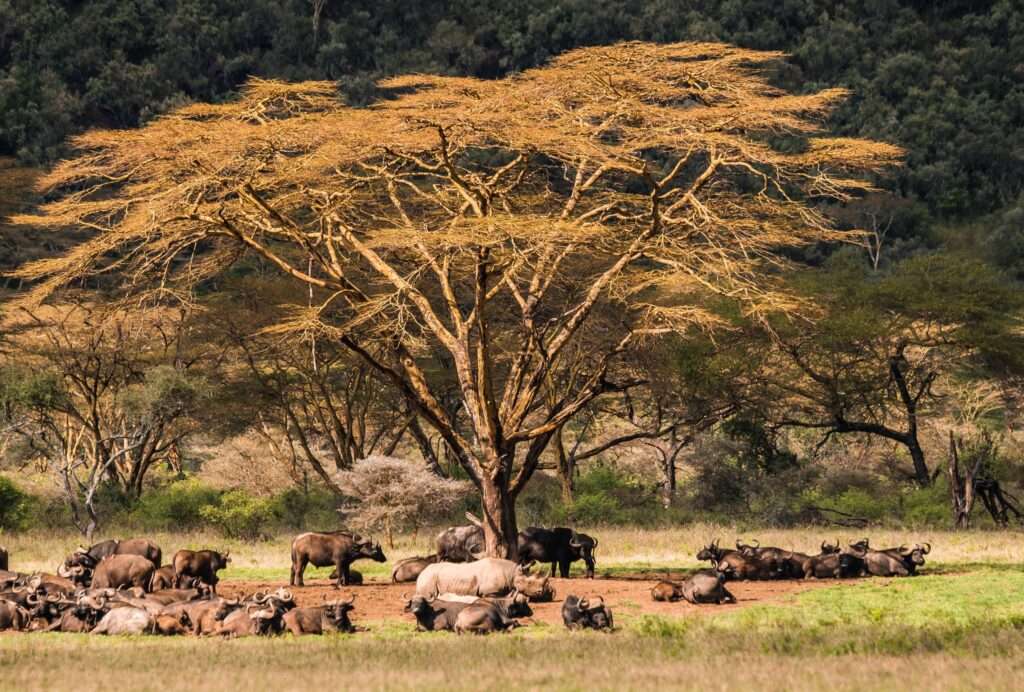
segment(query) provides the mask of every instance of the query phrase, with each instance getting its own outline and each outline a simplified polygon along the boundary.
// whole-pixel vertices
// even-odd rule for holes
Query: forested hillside
[[[357,102],[369,99],[372,80],[383,75],[419,72],[494,77],[541,63],[570,48],[633,39],[659,41],[712,40],[791,53],[790,67],[777,78],[787,86],[807,93],[825,86],[848,86],[855,95],[834,117],[839,132],[899,143],[908,149],[908,165],[893,184],[900,195],[924,202],[939,218],[973,216],[1014,202],[1024,181],[1024,7],[1012,0],[972,2],[777,0],[716,1],[566,0],[475,0],[406,2],[395,0],[117,0],[17,2],[0,1],[0,151],[34,163],[50,161],[65,151],[65,138],[90,127],[132,127],[182,102],[228,99],[247,76],[338,80]]]

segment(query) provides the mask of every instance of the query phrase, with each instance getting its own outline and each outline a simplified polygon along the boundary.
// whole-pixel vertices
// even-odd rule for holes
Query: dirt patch
[[[650,591],[656,580],[626,577],[589,580],[581,579],[552,579],[557,596],[554,602],[532,604],[535,621],[560,626],[562,600],[569,594],[588,597],[602,596],[613,611],[630,615],[649,614],[676,616],[723,612],[760,603],[777,602],[791,595],[817,588],[835,586],[838,582],[816,580],[796,581],[730,582],[728,587],[739,601],[733,605],[709,605],[697,606],[682,602],[675,603],[653,602]],[[372,583],[338,590],[325,580],[307,580],[307,587],[290,587],[299,606],[311,606],[356,593],[354,621],[402,620],[412,622],[412,617],[402,612],[404,605],[403,594],[412,594],[415,584],[394,584]],[[282,586],[280,582],[262,581],[223,581],[218,590],[220,595],[230,598],[254,593],[272,591]]]

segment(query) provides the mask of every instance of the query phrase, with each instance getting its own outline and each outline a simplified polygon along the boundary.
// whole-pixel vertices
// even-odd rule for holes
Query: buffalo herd
[[[711,562],[711,568],[698,571],[682,582],[661,581],[651,589],[652,599],[656,601],[685,601],[696,604],[709,603],[735,603],[735,598],[725,586],[725,582],[735,580],[810,579],[845,579],[869,576],[898,577],[914,576],[932,547],[928,543],[877,550],[870,547],[869,539],[865,538],[849,544],[844,550],[838,540],[834,543],[822,542],[817,556],[774,547],[762,547],[756,540],[752,545],[736,540],[736,549],[722,549],[717,540],[703,547],[696,555],[698,560]]]
[[[287,587],[228,600],[217,594],[218,573],[230,566],[230,554],[211,550],[178,550],[166,565],[160,547],[145,538],[106,541],[71,552],[52,574],[10,572],[8,551],[0,547],[0,630],[71,632],[102,634],[218,635],[228,637],[290,633],[298,635],[357,631],[350,618],[356,596],[300,608]],[[480,634],[511,630],[533,615],[531,604],[555,599],[551,577],[568,577],[572,562],[583,561],[586,578],[595,578],[597,539],[569,528],[527,528],[518,535],[518,561],[484,557],[481,523],[469,513],[470,525],[448,528],[437,536],[436,553],[398,560],[391,571],[391,582],[414,584],[414,593],[403,595],[404,611],[415,619],[417,630]],[[839,542],[823,542],[817,556],[737,540],[735,549],[721,549],[717,540],[701,548],[696,559],[711,562],[711,568],[699,570],[683,581],[660,581],[651,590],[653,600],[702,604],[736,603],[727,582],[760,579],[839,579],[869,576],[914,576],[932,547],[928,543],[875,550],[866,538],[841,548]],[[361,584],[362,576],[350,566],[357,560],[387,561],[380,544],[354,533],[338,531],[300,534],[291,542],[291,588],[302,588],[306,566],[331,567],[336,588]],[[613,630],[613,613],[600,596],[590,599],[568,594],[560,610],[567,629]],[[532,564],[551,565],[550,574],[532,573]]]

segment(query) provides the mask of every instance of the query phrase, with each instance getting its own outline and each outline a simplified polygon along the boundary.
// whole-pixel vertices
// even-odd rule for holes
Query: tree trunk
[[[574,499],[574,485],[575,463],[573,457],[566,453],[563,441],[562,432],[562,428],[559,428],[554,437],[558,458],[558,470],[561,483],[562,499],[563,503],[567,506],[572,504]]]
[[[515,499],[509,491],[507,484],[496,482],[486,474],[482,479],[481,488],[485,552],[488,557],[502,558],[516,560],[518,556],[518,548],[517,543],[518,533],[515,510]]]
[[[911,456],[914,468],[915,479],[919,486],[923,488],[930,487],[932,480],[925,458],[924,452],[920,445],[915,432],[914,434],[908,436],[906,444]]]
[[[677,486],[676,477],[676,470],[675,455],[671,454],[667,454],[662,452],[663,462],[664,483],[662,489],[662,504],[665,509],[669,509],[673,505]]]

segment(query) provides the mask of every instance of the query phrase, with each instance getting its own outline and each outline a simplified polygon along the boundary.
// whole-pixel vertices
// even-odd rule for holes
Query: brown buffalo
[[[185,550],[179,550],[175,555],[173,561],[176,588],[183,588],[192,579],[196,579],[202,584],[208,585],[213,593],[216,593],[216,586],[219,581],[217,572],[226,568],[230,562],[230,556],[228,552],[222,554],[216,551],[206,550],[199,551]]]
[[[97,566],[93,576],[93,588],[100,589],[105,588],[136,587],[146,590],[150,585],[152,575],[155,570],[154,564],[146,558],[132,554],[116,554],[103,559]]]
[[[297,636],[341,632],[349,633],[354,632],[355,628],[349,619],[349,613],[354,607],[355,596],[346,601],[337,601],[314,607],[295,608],[285,613],[282,618],[283,624],[288,631]]]
[[[291,586],[304,586],[303,574],[308,563],[318,567],[334,566],[337,574],[337,586],[348,585],[352,583],[350,568],[351,563],[359,559],[371,559],[378,562],[385,562],[386,558],[379,544],[355,534],[344,532],[305,533],[298,536],[293,540],[291,551],[292,564],[290,582]]]

